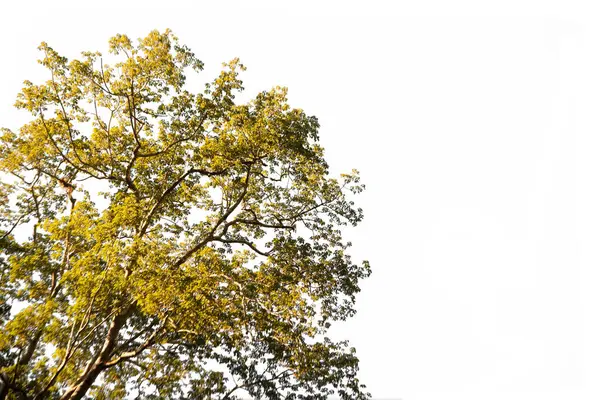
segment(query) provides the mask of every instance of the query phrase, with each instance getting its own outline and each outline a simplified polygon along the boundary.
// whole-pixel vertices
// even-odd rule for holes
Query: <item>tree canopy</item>
[[[108,55],[87,51],[71,62],[45,43],[39,47],[49,80],[41,85],[26,81],[15,106],[32,114],[29,122],[16,131],[2,129],[0,157],[0,399],[120,399],[124,398],[225,399],[324,399],[330,396],[352,400],[370,397],[357,379],[358,361],[353,347],[326,338],[331,322],[352,317],[360,280],[371,274],[367,261],[355,265],[348,254],[349,243],[342,239],[341,227],[359,223],[364,215],[351,199],[364,189],[356,171],[336,179],[330,176],[318,135],[318,119],[288,105],[286,88],[263,91],[244,105],[234,100],[243,87],[239,75],[244,68],[237,58],[225,65],[219,76],[195,93],[186,82],[186,74],[200,72],[204,64],[170,32],[154,32],[136,42],[121,34],[110,39]]]

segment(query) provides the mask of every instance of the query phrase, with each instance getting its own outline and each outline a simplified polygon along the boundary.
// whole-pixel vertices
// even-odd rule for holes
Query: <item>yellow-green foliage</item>
[[[169,32],[153,32],[136,42],[121,34],[110,39],[108,57],[96,52],[84,52],[79,60],[69,61],[43,42],[41,63],[48,71],[47,83],[26,82],[15,105],[30,112],[33,119],[17,131],[2,129],[0,155],[0,399],[119,399],[138,395],[147,398],[232,399],[242,395],[262,399],[323,399],[332,394],[348,400],[369,397],[357,380],[358,361],[346,343],[334,343],[324,337],[331,321],[352,317],[359,281],[370,274],[368,264],[355,265],[349,257],[339,227],[358,224],[363,214],[347,196],[363,191],[356,172],[331,179],[318,140],[318,120],[287,104],[287,88],[276,87],[241,105],[234,97],[243,87],[239,75],[244,68],[237,58],[224,66],[223,72],[200,92],[186,86],[186,73],[202,71],[203,64]]]

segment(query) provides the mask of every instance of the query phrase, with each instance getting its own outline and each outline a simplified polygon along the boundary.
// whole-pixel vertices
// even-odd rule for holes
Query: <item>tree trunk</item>
[[[83,374],[63,395],[59,400],[78,400],[82,399],[93,384],[102,371],[107,368],[105,362],[109,361],[112,352],[115,348],[117,343],[120,330],[124,325],[134,308],[131,304],[121,313],[113,318],[105,339],[104,343],[95,361],[91,363],[91,367],[86,368]]]
[[[27,365],[31,359],[38,345],[43,332],[46,325],[45,323],[40,327],[39,327],[33,337],[30,341],[24,354],[20,358],[18,362],[19,365]]]
[[[61,400],[77,400],[82,399],[100,374],[105,368],[102,364],[98,364],[97,361],[89,372],[82,377],[76,385],[71,387],[61,398]]]
[[[0,378],[0,400],[5,400],[8,393],[8,385],[4,382],[3,378]]]

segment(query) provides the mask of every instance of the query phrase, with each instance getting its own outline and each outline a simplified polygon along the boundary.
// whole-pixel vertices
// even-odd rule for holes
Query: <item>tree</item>
[[[236,59],[225,65],[220,75],[198,94],[187,90],[186,73],[200,71],[204,65],[169,32],[152,32],[136,44],[123,34],[109,39],[109,60],[91,51],[70,62],[43,42],[40,48],[50,79],[40,86],[26,81],[15,105],[33,116],[18,132],[2,129],[0,204],[0,399],[119,399],[123,398],[232,399],[249,395],[257,399],[324,399],[331,394],[348,400],[369,398],[357,378],[358,362],[353,349],[325,337],[331,322],[352,316],[359,281],[370,274],[368,263],[353,265],[339,228],[359,223],[363,213],[349,198],[363,189],[356,172],[331,179],[318,139],[318,119],[288,105],[284,87],[262,92],[246,104],[237,104],[233,97],[244,88],[238,74],[245,67]]]

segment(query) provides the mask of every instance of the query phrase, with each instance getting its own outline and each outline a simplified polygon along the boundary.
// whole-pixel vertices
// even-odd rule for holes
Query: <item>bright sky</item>
[[[356,260],[370,259],[374,275],[364,283],[355,319],[335,328],[335,338],[348,338],[358,350],[363,380],[376,399],[431,400],[592,400],[600,397],[600,16],[594,1],[439,1],[427,0],[383,1],[225,1],[208,3],[200,1],[26,1],[5,3],[0,18],[3,57],[0,66],[0,125],[16,129],[26,117],[11,108],[23,80],[41,81],[47,78],[37,63],[37,45],[43,40],[70,58],[82,50],[105,50],[108,37],[121,32],[137,39],[152,30],[169,28],[206,63],[205,79],[212,78],[222,62],[238,56],[249,69],[244,76],[248,95],[275,85],[289,86],[291,104],[319,117],[323,144],[334,172],[359,168],[368,190],[359,200],[367,215],[364,224],[346,233],[353,240]]]

